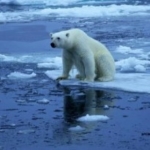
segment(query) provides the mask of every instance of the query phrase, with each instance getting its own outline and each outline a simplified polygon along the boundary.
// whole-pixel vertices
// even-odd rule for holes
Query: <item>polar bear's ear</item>
[[[66,33],[66,37],[69,37],[69,33]]]

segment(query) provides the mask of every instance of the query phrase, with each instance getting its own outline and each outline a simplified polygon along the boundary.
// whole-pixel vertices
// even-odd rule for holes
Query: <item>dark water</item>
[[[13,63],[6,63],[0,66],[0,70],[6,74],[12,70],[16,70],[20,71],[27,67],[33,68],[37,74],[37,77],[29,80],[12,80],[6,79],[0,80],[0,92],[1,90],[0,99],[0,149],[4,150],[13,149],[17,150],[28,149],[36,149],[40,150],[55,149],[67,149],[65,148],[74,149],[78,148],[80,149],[84,148],[89,149],[93,148],[98,150],[99,148],[116,150],[117,149],[141,150],[142,149],[149,150],[150,145],[149,140],[150,132],[149,122],[150,120],[148,115],[150,110],[149,94],[140,94],[109,90],[71,87],[62,87],[56,82],[51,80],[45,75],[43,75],[41,70],[36,68],[35,64],[24,63],[20,65]],[[96,114],[107,115],[110,119],[106,122],[89,122],[85,123],[79,122],[75,119],[87,114]],[[69,127],[81,126],[85,129],[82,131],[69,131]],[[42,99],[47,99],[48,102],[41,102]],[[105,105],[109,106],[108,108],[104,108]]]

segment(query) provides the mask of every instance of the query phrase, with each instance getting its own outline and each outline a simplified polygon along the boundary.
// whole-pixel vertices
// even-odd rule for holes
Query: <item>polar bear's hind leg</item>
[[[97,61],[96,65],[97,65],[96,69],[97,67],[97,75],[96,80],[101,82],[105,82],[110,81],[114,79],[115,72],[115,68],[114,61],[110,61],[110,57],[109,59],[108,56],[102,56],[95,61]]]

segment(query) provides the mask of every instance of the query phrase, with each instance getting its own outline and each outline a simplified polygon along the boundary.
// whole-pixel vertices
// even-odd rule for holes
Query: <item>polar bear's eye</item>
[[[60,37],[57,37],[57,40],[60,40]]]

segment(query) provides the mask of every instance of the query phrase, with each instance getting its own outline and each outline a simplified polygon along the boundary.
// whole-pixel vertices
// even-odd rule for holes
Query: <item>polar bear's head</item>
[[[70,35],[69,31],[60,31],[62,32],[53,33],[55,34],[50,34],[51,38],[51,44],[50,44],[52,48],[58,48],[69,49],[71,45],[70,36]]]

